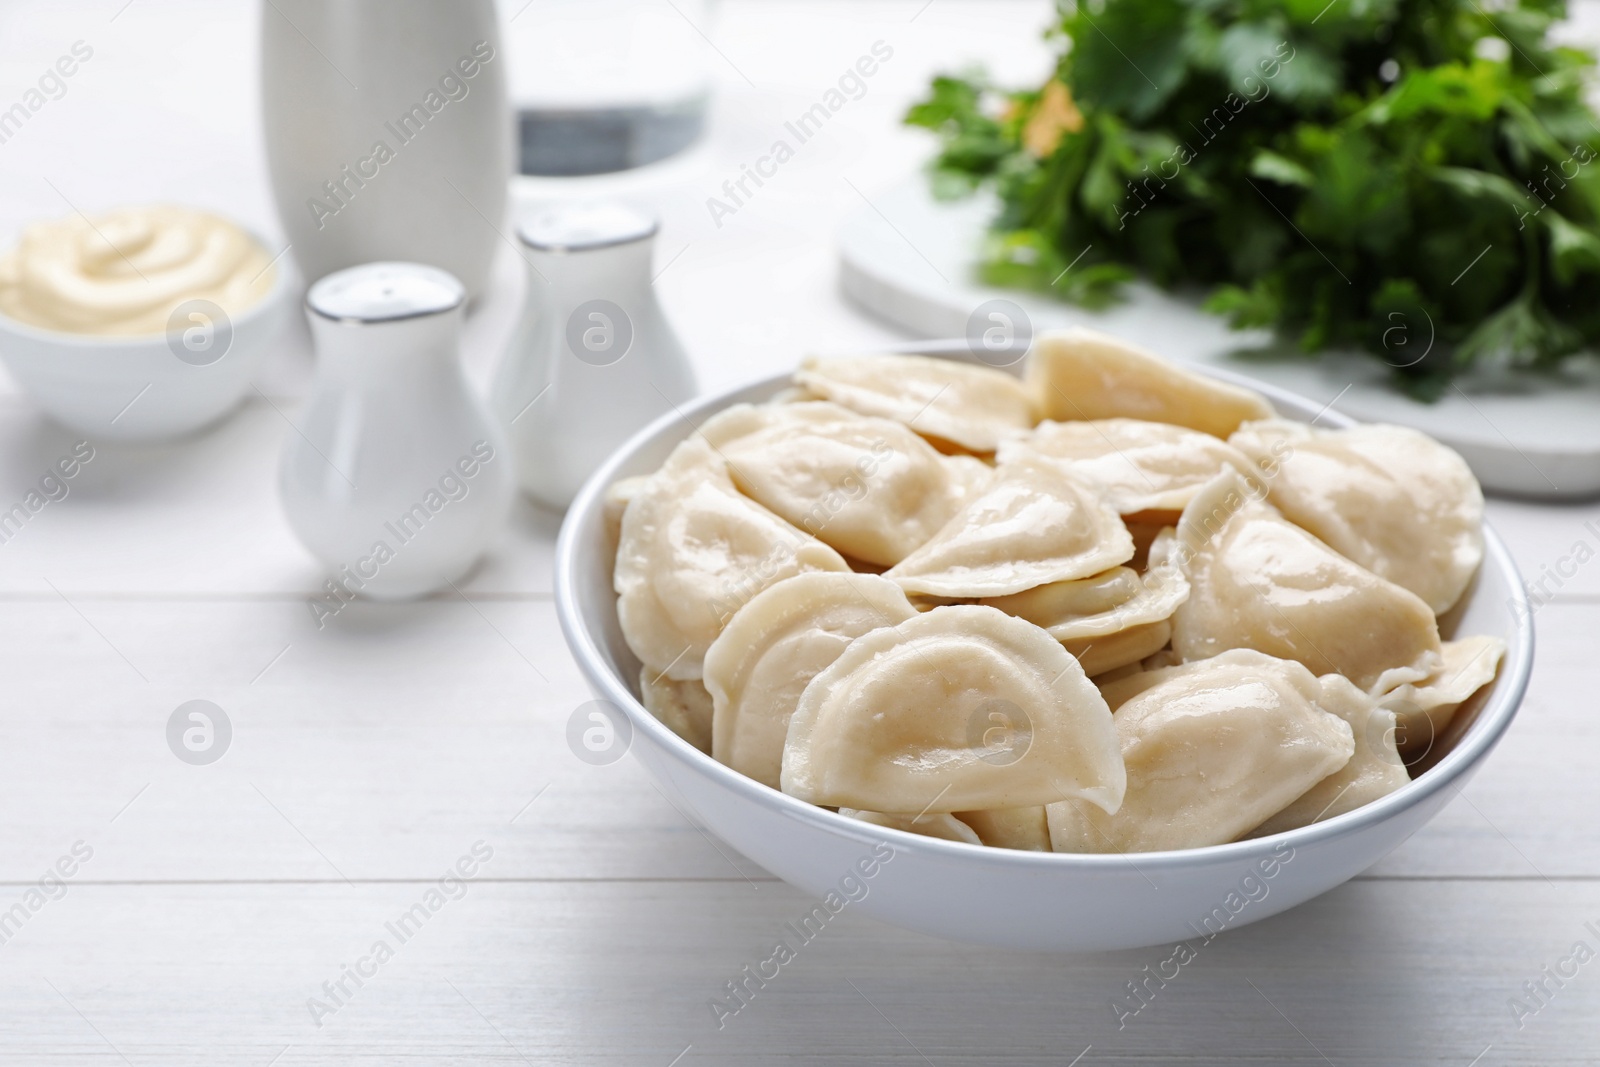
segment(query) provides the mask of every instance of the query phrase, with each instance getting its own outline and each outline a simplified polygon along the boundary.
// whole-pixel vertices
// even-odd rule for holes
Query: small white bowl
[[[190,320],[192,332],[182,331],[126,337],[79,334],[39,328],[0,314],[0,356],[16,381],[50,417],[91,440],[149,441],[178,437],[212,422],[234,408],[242,398],[288,315],[296,287],[285,263],[274,264],[275,280],[267,295],[222,326],[216,321]]]
[[[1461,709],[1415,781],[1375,803],[1315,825],[1270,837],[1190,850],[1117,855],[1046,854],[981,847],[872,826],[797,800],[735,772],[688,745],[645,710],[636,697],[638,666],[619,629],[611,575],[613,552],[603,515],[603,491],[614,479],[655,471],[671,449],[708,416],[736,402],[763,402],[790,383],[785,375],[703,400],[646,428],[619,450],[587,483],[568,512],[559,538],[555,568],[556,607],[569,647],[596,696],[622,709],[632,726],[631,751],[683,808],[742,853],[803,891],[898,926],[952,939],[1032,950],[1111,950],[1197,939],[1277,914],[1337,886],[1378,861],[1431,819],[1466,783],[1504,733],[1524,697],[1533,658],[1531,612],[1513,561],[1497,535],[1487,528],[1484,564],[1463,605],[1450,612],[1458,633],[1500,635],[1509,648],[1495,683]],[[1253,388],[1269,397],[1282,416],[1339,428],[1353,422],[1304,398],[1241,376],[1203,370],[1214,377]],[[881,841],[893,848],[893,858],[864,879],[855,867]]]

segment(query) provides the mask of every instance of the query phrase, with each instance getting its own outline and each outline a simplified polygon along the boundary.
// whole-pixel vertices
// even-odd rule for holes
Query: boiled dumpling
[[[1051,851],[1045,807],[1041,806],[955,813],[955,817],[974,830],[982,844],[993,847],[1046,852]]]
[[[648,482],[649,476],[634,476],[620,479],[607,487],[603,498],[602,511],[604,524],[613,544],[619,540],[623,515],[628,505]]]
[[[1170,616],[1189,594],[1188,584],[1179,567],[1164,561],[1141,574],[1121,566],[1090,578],[1056,583],[1015,594],[981,601],[1036,623],[1057,638],[1079,661],[1090,678],[1133,664],[1166,646],[1171,636]]]
[[[1169,621],[1165,619],[1131,627],[1107,636],[1069,639],[1063,642],[1064,647],[1079,661],[1086,674],[1093,678],[1116,669],[1138,662],[1164,648],[1170,641],[1172,629]]]
[[[1356,751],[1347,764],[1324,779],[1249,834],[1253,838],[1283,832],[1328,819],[1363,806],[1408,784],[1411,779],[1396,747],[1395,714],[1379,705],[1342,675],[1326,675],[1318,679],[1322,694],[1316,701],[1320,707],[1341,717],[1351,727]]]
[[[890,628],[877,630],[856,639],[835,662],[811,679],[790,722],[781,775],[782,790],[815,804],[857,807],[875,811],[925,813],[1024,807],[1072,797],[1114,812],[1120,803],[1125,779],[1108,708],[1079,665],[1051,636],[1033,625],[984,605],[941,606]]]
[[[785,579],[760,592],[735,614],[705,655],[704,676],[714,707],[711,752],[717,760],[756,780],[777,789],[789,720],[806,685],[856,638],[872,630],[897,624],[917,614],[904,594],[894,582],[870,575],[813,571]]]
[[[1341,673],[1368,691],[1379,692],[1424,677],[1437,666],[1440,643],[1432,610],[1412,593],[1365,570],[1282,517],[1273,507],[1255,500],[1239,476],[1229,472],[1210,483],[1185,510],[1177,530],[1173,553],[1188,577],[1192,593],[1173,615],[1173,648],[1186,662],[1207,658],[1231,648],[1249,648],[1301,662],[1317,674]]]
[[[1325,430],[1277,419],[1245,424],[1229,441],[1256,463],[1269,490],[1269,500],[1289,519],[1363,567],[1419,595],[1437,614],[1446,611],[1459,599],[1483,558],[1483,496],[1474,475],[1457,453],[1417,430],[1387,425],[1364,425],[1342,430]]]
[[[696,427],[693,438],[710,446],[720,459],[721,449],[731,441],[766,428],[779,418],[782,406],[745,403],[738,403],[723,409],[708,417]]]
[[[615,575],[619,623],[630,648],[645,666],[674,680],[699,679],[705,652],[736,609],[760,590],[785,577],[811,570],[845,571],[849,568],[837,552],[738,493],[720,458],[701,437],[684,441],[632,500],[624,513]]]
[[[871,824],[935,838],[976,845],[983,844],[978,835],[973,829],[949,813],[927,813],[920,815],[912,813],[885,813],[841,807],[838,814]]]
[[[943,456],[944,465],[951,480],[958,490],[958,496],[964,501],[981,493],[991,483],[994,473],[994,467],[975,456],[960,453]]]
[[[1164,562],[1140,574],[1122,565],[1084,579],[1048,584],[1003,597],[988,598],[981,601],[1043,627],[1059,640],[1110,636],[1130,628],[1169,619],[1189,594],[1189,584],[1176,564]]]
[[[1396,688],[1382,696],[1382,703],[1396,713],[1401,747],[1409,751],[1425,752],[1450,723],[1461,704],[1495,677],[1506,647],[1503,640],[1489,636],[1473,636],[1443,643],[1439,667],[1426,678]]]
[[[1170,647],[1153,654],[1141,662],[1142,671],[1154,671],[1167,667],[1180,665],[1183,661]]]
[[[813,394],[864,414],[891,418],[906,424],[919,434],[975,452],[993,452],[1003,437],[1031,428],[1037,420],[1029,395],[1017,379],[991,368],[921,356],[880,355],[849,357],[806,357],[794,380]]]
[[[1249,459],[1228,444],[1208,434],[1175,425],[1123,418],[1088,421],[1041,423],[1029,436],[1004,444],[999,453],[1001,463],[1023,452],[1034,452],[1064,464],[1074,476],[1100,490],[1116,510],[1124,516],[1152,512],[1170,513],[1159,517],[1171,522],[1206,482],[1230,467],[1248,477],[1252,473]]]
[[[707,688],[699,680],[676,681],[659,674],[650,667],[643,667],[640,674],[640,683],[642,702],[647,711],[700,751],[710,754],[712,750],[713,703]]]
[[[1142,673],[1144,669],[1144,661],[1140,661],[1107,671],[1092,679],[1097,686],[1101,689],[1104,696],[1104,685]]]
[[[1114,715],[1124,703],[1148,689],[1156,685],[1169,676],[1163,673],[1168,667],[1183,666],[1181,662],[1150,664],[1156,657],[1152,657],[1141,664],[1141,670],[1129,673],[1116,679],[1103,678],[1096,684]]]
[[[1234,650],[1208,660],[1137,676],[1145,687],[1121,703],[1113,718],[1127,772],[1127,790],[1122,807],[1112,814],[1075,800],[1047,806],[1053,849],[1067,852],[1137,852],[1200,847],[1228,842],[1254,828],[1350,760],[1356,746],[1346,721],[1318,706],[1322,687],[1302,665],[1246,650]]]
[[[1256,392],[1189,372],[1169,362],[1093,330],[1074,328],[1040,334],[1027,358],[1026,378],[1041,417],[1060,421],[1129,418],[1179,425],[1225,439],[1243,422],[1273,417],[1272,406]]]
[[[829,402],[804,402],[759,409],[766,417],[765,424],[719,445],[736,487],[760,504],[848,556],[890,567],[930,538],[955,514],[967,494],[966,471],[950,467],[933,447],[899,422],[860,415]],[[722,436],[716,426],[708,435]]]
[[[1168,529],[1175,524],[1176,518],[1160,522],[1145,521],[1150,515],[1163,516],[1167,513],[1146,513],[1138,517],[1130,516],[1124,517],[1124,523],[1134,543],[1135,553],[1127,565],[1131,568],[1142,572],[1149,567],[1149,552],[1155,540],[1164,529]]]
[[[986,490],[970,501],[934,537],[886,573],[910,593],[954,598],[995,596],[1016,593],[1045,584],[1088,577],[1128,561],[1133,556],[1133,540],[1119,518],[1095,493],[1047,461],[1031,456],[1000,466]]]
[[[1117,567],[1090,578],[1054,583],[1008,596],[984,599],[980,601],[1037,624],[1062,642],[1091,678],[1135,663],[1166,646],[1171,637],[1170,617],[1189,593],[1187,581],[1177,566],[1164,562],[1140,574],[1127,567]]]

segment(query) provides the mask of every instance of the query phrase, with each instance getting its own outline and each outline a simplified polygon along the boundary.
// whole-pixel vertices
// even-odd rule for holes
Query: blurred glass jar
[[[513,57],[509,71],[511,101],[517,117],[519,170],[527,175],[574,176],[620,171],[664,159],[690,146],[703,133],[712,85],[711,49],[707,37],[716,0],[502,0],[508,49]]]
[[[355,264],[387,260],[420,262],[447,270],[462,282],[470,299],[482,292],[500,236],[511,173],[512,133],[506,100],[507,59],[501,46],[495,0],[264,0],[261,6],[262,104],[267,156],[279,216],[307,282]]]

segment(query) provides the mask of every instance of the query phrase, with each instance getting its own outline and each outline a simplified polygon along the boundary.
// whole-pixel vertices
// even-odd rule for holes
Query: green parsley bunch
[[[1135,275],[1173,290],[1197,290],[1237,327],[1270,327],[1309,353],[1333,346],[1359,346],[1386,360],[1413,394],[1431,398],[1467,366],[1549,367],[1600,337],[1600,125],[1583,96],[1596,60],[1591,54],[1552,43],[1550,30],[1566,14],[1563,0],[1094,0],[1064,6],[1050,35],[1062,52],[1055,75],[1037,91],[1001,91],[980,74],[938,77],[906,122],[936,131],[942,144],[931,173],[936,195],[950,198],[992,182],[1003,206],[983,253],[985,281],[1041,289],[1090,306],[1105,304]]]

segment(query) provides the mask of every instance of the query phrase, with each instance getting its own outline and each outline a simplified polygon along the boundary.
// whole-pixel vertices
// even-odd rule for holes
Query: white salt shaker
[[[694,396],[696,387],[692,369],[657,300],[650,271],[657,222],[617,203],[553,206],[524,215],[517,229],[528,271],[524,312],[496,370],[490,404],[510,440],[520,483],[535,499],[556,508],[566,508],[589,475],[636,430]]]
[[[515,482],[503,434],[465,382],[458,354],[465,290],[455,276],[421,264],[386,262],[355,267],[326,276],[312,286],[305,301],[317,355],[317,378],[297,431],[289,434],[282,458],[279,482],[284,509],[297,536],[330,571],[325,608],[330,615],[357,595],[386,600],[418,597],[464,576],[505,522]]]

